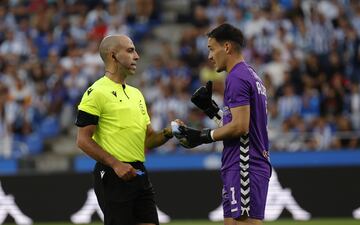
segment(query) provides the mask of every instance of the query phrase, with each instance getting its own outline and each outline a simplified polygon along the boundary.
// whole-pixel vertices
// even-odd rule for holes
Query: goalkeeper
[[[219,128],[212,130],[208,129],[198,130],[188,127],[180,121],[175,121],[179,124],[177,137],[185,148],[192,148],[202,144],[217,141],[223,141],[224,147],[222,154],[221,174],[223,182],[223,199],[224,225],[243,224],[262,224],[264,213],[269,179],[271,175],[271,166],[269,160],[268,146],[266,100],[266,90],[261,80],[256,73],[244,60],[241,51],[244,46],[244,37],[241,31],[229,24],[223,24],[208,33],[208,39],[209,59],[213,62],[217,72],[226,71],[228,74],[225,81],[224,106],[222,112],[212,98],[212,83],[208,82],[206,86],[201,87],[193,94],[191,101],[219,124]]]

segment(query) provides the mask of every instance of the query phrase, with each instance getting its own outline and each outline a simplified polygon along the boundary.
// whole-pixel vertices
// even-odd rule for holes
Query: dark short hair
[[[230,41],[234,42],[239,45],[239,46],[241,49],[245,47],[245,39],[243,34],[241,30],[227,23],[223,23],[209,32],[207,35],[209,38],[213,38],[216,39],[217,42],[221,42]]]

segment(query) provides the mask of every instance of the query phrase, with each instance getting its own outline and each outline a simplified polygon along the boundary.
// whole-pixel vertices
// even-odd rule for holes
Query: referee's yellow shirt
[[[98,80],[85,92],[79,105],[78,109],[88,113],[99,117],[97,128],[92,138],[106,151],[121,161],[128,162],[140,161],[144,163],[145,159],[144,148],[145,150],[145,140],[147,125],[150,124],[150,118],[147,112],[146,105],[143,95],[138,89],[128,85],[124,86],[115,82],[104,76]]]

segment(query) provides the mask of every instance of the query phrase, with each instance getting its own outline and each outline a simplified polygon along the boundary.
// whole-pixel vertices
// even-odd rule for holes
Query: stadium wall
[[[288,202],[276,201],[279,205],[275,207],[283,218],[293,216],[294,207],[299,207],[314,217],[352,217],[354,210],[360,207],[360,166],[339,166],[335,167],[323,166],[321,167],[283,167],[275,168],[278,180],[282,190],[289,190],[297,206],[290,206]],[[88,172],[80,173],[43,174],[31,175],[6,175],[0,176],[1,185],[0,192],[0,207],[3,211],[0,214],[5,214],[7,222],[13,222],[14,212],[7,211],[3,203],[6,196],[13,196],[14,201],[20,212],[35,221],[69,221],[73,215],[80,211],[89,199],[89,192],[92,188],[92,175]],[[159,209],[164,212],[173,219],[183,219],[208,218],[210,212],[214,211],[220,204],[221,196],[221,182],[218,170],[191,169],[187,170],[174,170],[170,171],[160,170],[150,170],[150,176],[157,193],[157,201]],[[94,220],[100,219],[93,206],[88,212]],[[282,199],[282,191],[277,194],[273,194],[272,198]]]

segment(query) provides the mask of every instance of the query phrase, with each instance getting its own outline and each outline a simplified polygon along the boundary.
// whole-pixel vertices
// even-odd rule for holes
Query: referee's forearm
[[[79,148],[85,153],[95,160],[111,167],[116,163],[117,159],[101,148],[96,142],[91,139],[81,140],[78,139],[78,141],[77,143]]]
[[[161,131],[159,132],[153,133],[151,136],[147,137],[145,142],[145,146],[147,149],[151,149],[162,145],[168,141],[169,139],[167,136],[166,138],[163,131]]]

